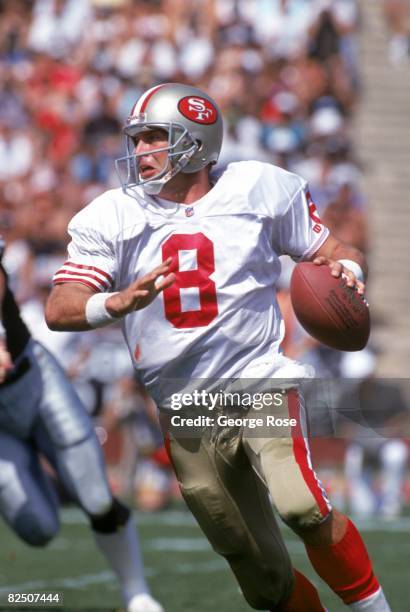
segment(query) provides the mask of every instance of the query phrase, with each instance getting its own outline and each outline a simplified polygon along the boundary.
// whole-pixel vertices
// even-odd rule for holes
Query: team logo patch
[[[316,234],[321,232],[323,227],[322,222],[318,214],[316,206],[312,199],[311,195],[309,191],[307,191],[306,193],[307,203],[308,201],[309,215],[310,217],[314,223],[313,230]]]
[[[194,215],[194,211],[193,207],[186,207],[185,209],[185,213],[186,217],[192,217]]]
[[[201,124],[212,124],[216,122],[218,117],[218,112],[214,105],[208,100],[199,96],[186,96],[179,101],[178,105],[178,109],[184,117],[194,122]]]

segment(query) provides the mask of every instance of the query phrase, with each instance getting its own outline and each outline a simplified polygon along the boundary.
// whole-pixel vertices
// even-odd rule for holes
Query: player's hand
[[[346,279],[347,285],[352,288],[356,288],[359,294],[363,295],[365,291],[365,285],[362,281],[358,280],[354,273],[339,262],[324,256],[319,256],[312,260],[315,265],[327,265],[330,267],[332,276],[338,278],[343,275]]]
[[[143,278],[138,279],[127,288],[114,295],[110,296],[105,302],[105,306],[107,310],[112,316],[120,318],[133,311],[144,308],[150,304],[160,292],[172,285],[175,280],[175,273],[169,273],[172,258],[170,257],[160,265],[147,274]]]
[[[4,382],[7,372],[13,368],[13,363],[10,354],[7,350],[3,341],[0,341],[0,383]]]

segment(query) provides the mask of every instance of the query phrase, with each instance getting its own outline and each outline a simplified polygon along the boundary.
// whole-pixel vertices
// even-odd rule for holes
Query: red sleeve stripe
[[[79,264],[74,263],[70,261],[68,261],[63,264],[62,269],[66,266],[85,270],[89,270],[97,273],[104,277],[108,280],[111,285],[112,282],[112,278],[108,273],[101,269],[93,266],[90,266]]]
[[[92,274],[88,274],[76,272],[72,272],[68,270],[63,267],[55,274],[53,279],[53,283],[59,282],[63,278],[65,283],[69,281],[74,282],[86,282],[96,290],[99,291],[106,291],[109,287],[108,283],[102,280],[98,277]]]
[[[54,277],[56,279],[61,275],[69,277],[74,277],[73,280],[80,279],[77,277],[84,277],[91,282],[95,282],[99,286],[105,289],[108,289],[110,285],[104,280],[103,280],[94,274],[89,274],[80,272],[72,271],[64,267],[57,271]]]
[[[64,277],[62,276],[58,278],[54,278],[53,283],[55,285],[61,284],[69,282],[75,282],[83,284],[89,287],[95,291],[99,293],[100,289],[90,282],[82,278],[74,278]]]

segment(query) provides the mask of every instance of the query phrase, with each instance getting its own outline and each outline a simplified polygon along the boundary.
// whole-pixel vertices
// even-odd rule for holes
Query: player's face
[[[161,172],[168,163],[168,153],[166,150],[157,152],[152,152],[158,149],[168,147],[168,135],[166,131],[161,129],[156,129],[142,132],[134,139],[135,149],[135,153],[139,155],[139,176],[144,180],[151,178]]]

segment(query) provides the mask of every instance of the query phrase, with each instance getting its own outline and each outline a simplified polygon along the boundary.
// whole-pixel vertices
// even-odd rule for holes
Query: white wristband
[[[358,281],[364,282],[364,276],[363,271],[359,264],[357,262],[347,259],[340,259],[342,260],[338,260],[338,262],[355,274],[356,277]]]
[[[121,319],[111,315],[107,310],[105,306],[105,303],[109,296],[115,295],[115,293],[97,293],[91,296],[86,303],[85,312],[85,316],[88,323],[92,328],[99,328],[110,324]]]

